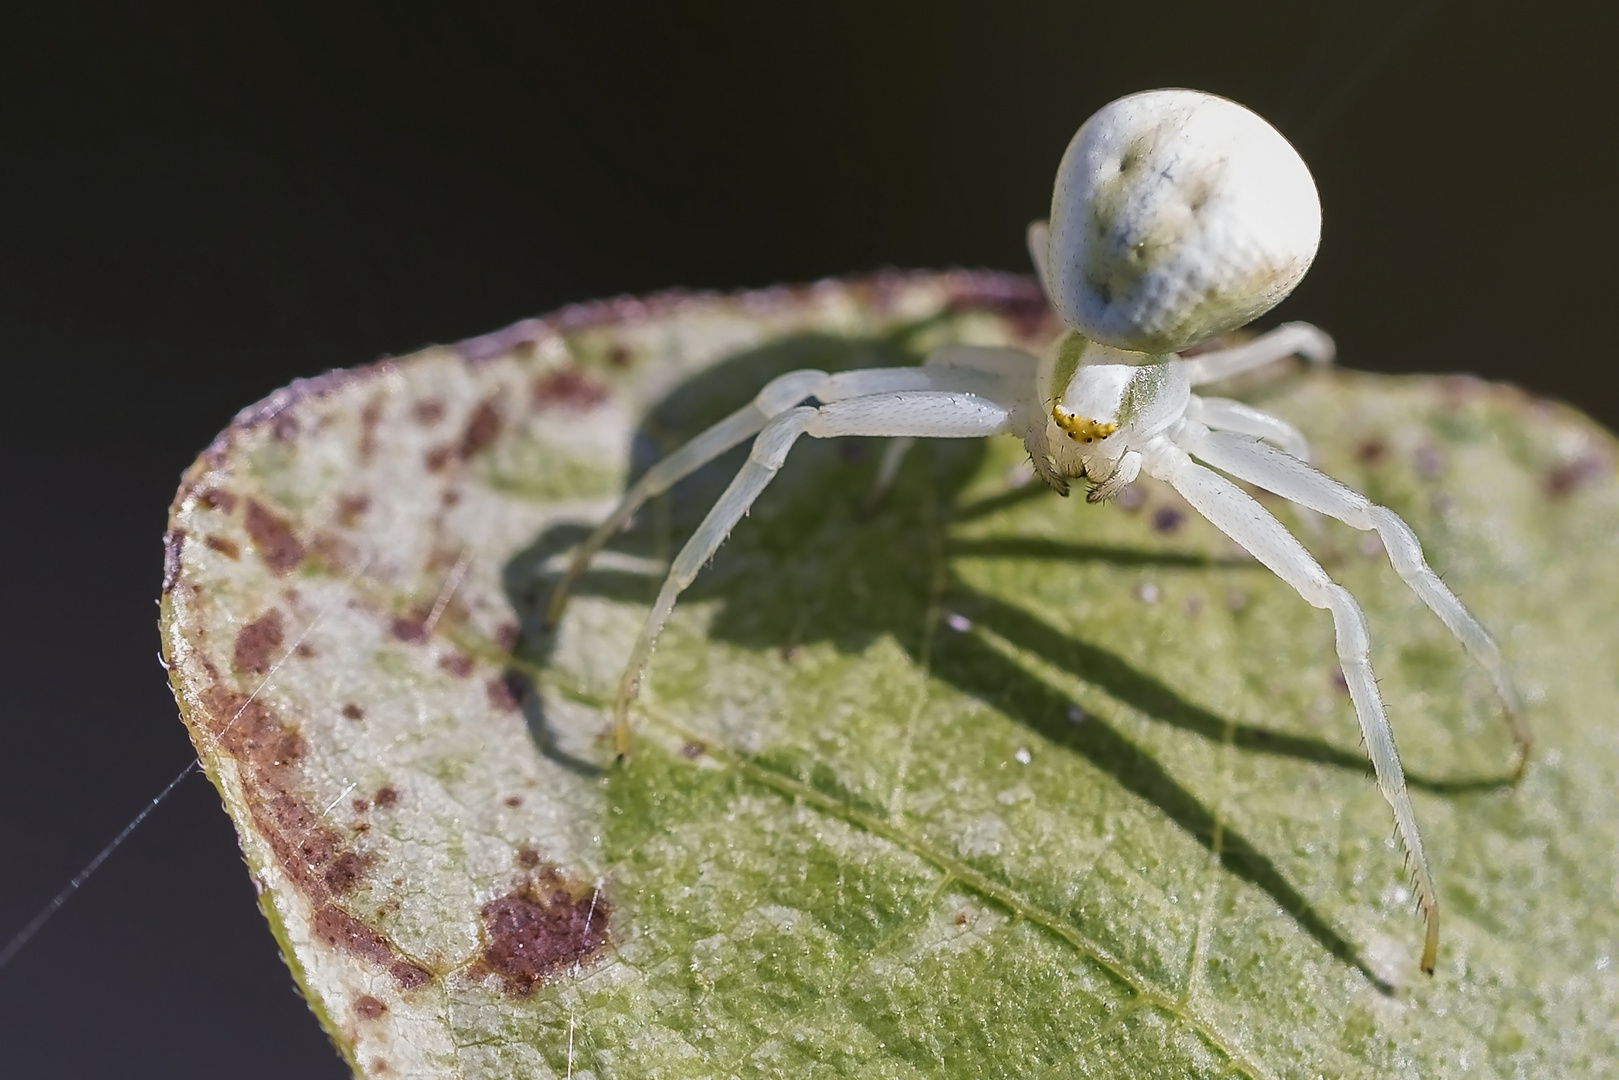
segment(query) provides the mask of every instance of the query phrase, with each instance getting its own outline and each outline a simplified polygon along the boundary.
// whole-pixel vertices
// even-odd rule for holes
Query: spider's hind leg
[[[1203,353],[1183,360],[1191,384],[1195,386],[1228,378],[1271,364],[1296,354],[1304,357],[1314,363],[1328,363],[1334,358],[1335,346],[1329,335],[1311,324],[1300,322],[1284,323],[1252,340],[1230,348]]]

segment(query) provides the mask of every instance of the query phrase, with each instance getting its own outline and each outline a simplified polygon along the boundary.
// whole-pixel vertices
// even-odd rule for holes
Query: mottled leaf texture
[[[1572,410],[1467,378],[1395,378],[1290,367],[1233,389],[1307,431],[1322,466],[1407,516],[1445,579],[1499,636],[1540,740],[1526,779],[1506,786],[1511,743],[1487,681],[1363,535],[1267,500],[1368,608],[1377,666],[1438,878],[1444,931],[1437,975],[1418,974],[1421,926],[1335,663],[1331,624],[1152,481],[1105,506],[1028,485],[1023,450],[1010,440],[923,443],[882,505],[863,510],[880,444],[807,440],[675,612],[637,711],[636,755],[615,767],[605,725],[611,692],[663,566],[741,460],[736,451],[645,509],[587,577],[555,634],[540,615],[564,556],[645,467],[784,370],[912,363],[945,341],[1045,345],[1056,331],[1024,279],[957,273],[889,276],[732,296],[674,295],[577,307],[483,338],[296,384],[243,413],[189,471],[174,505],[161,621],[174,688],[197,749],[236,826],[264,913],[311,1008],[358,1075],[375,1078],[996,1077],[1594,1077],[1619,1073],[1619,794],[1619,491],[1614,440]]]

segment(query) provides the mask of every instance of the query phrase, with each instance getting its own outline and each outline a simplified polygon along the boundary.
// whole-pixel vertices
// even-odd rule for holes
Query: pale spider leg
[[[1293,425],[1243,403],[1228,399],[1192,395],[1185,415],[1189,419],[1202,423],[1210,429],[1257,437],[1275,445],[1294,457],[1307,463],[1312,459],[1306,437]]]
[[[995,399],[1008,403],[1026,399],[1031,395],[1039,363],[1038,357],[1018,349],[985,346],[953,345],[934,350],[923,360],[924,367],[930,367],[979,371],[996,377],[1003,382],[1003,393],[994,394]],[[866,512],[872,510],[892,486],[907,454],[914,445],[914,437],[892,438],[885,447],[871,487],[861,505]]]
[[[822,438],[851,435],[976,438],[1004,432],[1010,411],[985,397],[969,393],[911,391],[851,398],[816,407],[804,406],[788,410],[771,421],[756,438],[745,464],[678,554],[642,628],[623,673],[614,707],[615,745],[620,758],[629,754],[628,708],[635,697],[654,645],[680,593],[689,585],[781,467],[791,447],[800,435]]]
[[[1155,440],[1146,456],[1148,473],[1171,484],[1197,511],[1298,592],[1311,605],[1331,611],[1334,622],[1338,656],[1380,790],[1393,809],[1397,831],[1405,847],[1419,905],[1427,922],[1421,968],[1431,976],[1437,953],[1439,917],[1437,896],[1422,846],[1399,757],[1369,661],[1369,636],[1362,611],[1350,593],[1332,581],[1297,539],[1259,503],[1227,479],[1192,461],[1185,451],[1165,440]]]
[[[1314,363],[1330,363],[1336,353],[1331,337],[1310,323],[1292,322],[1283,324],[1244,344],[1182,359],[1191,385],[1195,386],[1231,377],[1281,360],[1295,353]]]
[[[789,372],[770,380],[751,402],[699,434],[648,470],[625,494],[609,516],[576,548],[568,567],[553,589],[545,615],[546,626],[554,626],[559,621],[573,586],[605,544],[617,533],[643,504],[762,429],[774,417],[811,397],[826,401],[885,391],[916,390],[983,389],[984,376],[976,372],[942,373],[936,369],[906,367],[862,369],[834,374],[812,369]]]
[[[1191,453],[1216,468],[1298,504],[1334,518],[1362,531],[1376,531],[1397,573],[1447,627],[1477,663],[1487,671],[1501,702],[1515,746],[1514,776],[1522,776],[1533,740],[1519,698],[1495,641],[1427,564],[1417,537],[1398,515],[1310,466],[1270,446],[1242,436],[1197,431],[1190,424],[1177,440]]]

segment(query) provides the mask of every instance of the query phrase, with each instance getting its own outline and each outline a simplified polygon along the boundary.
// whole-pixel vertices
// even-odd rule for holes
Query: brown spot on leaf
[[[214,535],[207,535],[203,541],[205,546],[233,560],[239,559],[240,553],[239,545],[227,538]]]
[[[346,703],[342,708],[341,713],[346,719],[357,721],[363,719],[364,713],[362,709],[357,705],[353,703]]]
[[[1177,508],[1169,506],[1164,506],[1154,511],[1151,521],[1154,530],[1161,533],[1171,533],[1179,529],[1185,520],[1185,514]]]
[[[502,652],[509,654],[515,649],[520,637],[520,628],[516,623],[507,622],[497,627],[493,636],[496,644]]]
[[[525,997],[553,975],[590,959],[606,945],[610,906],[600,892],[565,878],[553,868],[539,874],[539,880],[484,905],[481,910],[486,944],[480,959],[482,969],[498,976],[510,996]]]
[[[351,807],[356,814],[363,814],[369,811],[370,805],[368,801],[364,799],[356,799],[351,801]]]
[[[219,685],[200,694],[203,709],[196,715],[203,719],[220,746],[243,766],[243,778],[254,831],[261,836],[284,873],[316,905],[327,904],[332,897],[350,892],[360,884],[374,862],[371,855],[344,849],[345,835],[322,821],[322,816],[293,791],[298,775],[290,771],[307,750],[299,731],[279,720],[263,703]]]
[[[358,449],[361,462],[368,462],[374,457],[377,446],[376,434],[381,419],[382,401],[379,395],[368,401],[361,411],[361,429]]]
[[[388,971],[404,990],[413,989],[430,979],[429,974],[418,966],[398,957],[393,945],[384,935],[329,902],[317,908],[311,921],[314,935],[327,945],[375,963]]]
[[[327,569],[342,572],[355,561],[356,547],[338,532],[322,531],[314,536],[307,549],[308,554],[312,556]]]
[[[447,445],[443,445],[429,449],[424,456],[424,466],[429,472],[436,473],[441,471],[447,466],[453,455],[453,448]]]
[[[236,636],[233,653],[233,661],[236,669],[257,674],[268,673],[283,643],[284,633],[283,617],[279,609],[272,609],[242,628]]]
[[[214,686],[203,692],[200,698],[213,732],[219,743],[230,755],[252,767],[261,783],[281,783],[273,774],[296,763],[304,752],[303,740],[296,730],[276,719],[265,704],[222,686]]]
[[[432,979],[430,973],[419,966],[404,960],[397,960],[388,966],[389,973],[404,991],[414,990]]]
[[[693,760],[705,754],[706,748],[701,742],[687,742],[682,746],[681,751],[682,755],[688,759]]]
[[[304,556],[304,547],[286,521],[269,510],[256,500],[249,499],[247,503],[245,526],[255,548],[267,566],[278,575],[285,574],[299,564]]]
[[[527,869],[532,869],[538,866],[540,862],[540,856],[538,852],[530,847],[525,846],[518,849],[515,856],[516,862],[521,866]]]
[[[1389,447],[1386,441],[1380,437],[1371,437],[1360,442],[1355,449],[1355,456],[1362,463],[1368,465],[1374,465],[1386,458],[1389,452]]]
[[[198,493],[198,502],[205,508],[220,511],[228,514],[234,510],[237,500],[236,496],[225,490],[217,488],[211,488]]]
[[[369,508],[372,502],[368,495],[361,493],[341,496],[337,501],[336,516],[337,523],[346,528],[350,528],[357,524],[358,520]]]
[[[558,407],[579,411],[590,409],[606,400],[609,393],[607,388],[578,369],[562,369],[545,373],[534,380],[531,387],[532,401],[537,408]]]
[[[297,657],[305,659],[314,658],[317,654],[315,649],[308,642],[301,642],[295,647],[294,652]]]
[[[397,804],[400,797],[397,789],[391,786],[384,786],[375,793],[373,801],[378,808],[390,808]]]
[[[502,418],[493,398],[484,401],[475,408],[463,430],[458,450],[459,457],[463,460],[469,459],[492,444],[498,436],[502,425]]]
[[[486,686],[486,692],[490,704],[499,711],[509,712],[516,711],[519,707],[518,688],[514,687],[511,680],[502,677],[489,680]]]
[[[505,805],[512,808],[516,808],[521,806],[524,798],[520,795],[512,795],[505,798],[503,801]]]
[[[370,1067],[371,1072],[375,1074],[384,1074],[390,1071],[390,1067],[387,1061],[382,1058],[378,1057],[371,1060]]]
[[[444,418],[446,408],[441,400],[429,398],[417,402],[412,409],[412,415],[416,422],[424,426],[431,426]]]
[[[439,658],[438,666],[455,677],[464,678],[470,675],[474,666],[473,660],[461,653],[450,653]]]
[[[1590,482],[1608,473],[1611,467],[1608,462],[1595,455],[1587,454],[1553,468],[1546,473],[1543,486],[1547,496],[1556,499],[1566,497]]]
[[[162,587],[162,593],[166,595],[171,592],[178,580],[181,567],[181,553],[186,535],[184,531],[178,528],[172,528],[165,535],[163,540],[164,552],[164,567]]]
[[[390,623],[390,632],[397,640],[418,645],[428,639],[427,621],[431,612],[419,610],[393,618]]]
[[[322,876],[325,883],[334,895],[343,895],[353,891],[363,880],[366,873],[373,863],[373,858],[353,851],[343,851],[328,863]]]
[[[361,995],[353,1002],[353,1011],[358,1018],[363,1021],[373,1021],[378,1019],[387,1012],[387,1006],[380,1000],[370,995]]]

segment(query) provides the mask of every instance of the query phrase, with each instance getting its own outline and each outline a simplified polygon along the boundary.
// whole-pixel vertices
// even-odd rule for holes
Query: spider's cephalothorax
[[[1094,502],[1109,499],[1138,477],[1141,463],[1140,449],[1181,421],[1191,397],[1190,384],[1175,355],[1142,353],[1106,346],[1071,331],[1042,362],[1037,377],[1039,400],[1047,406],[1041,415],[1033,417],[1023,440],[1039,476],[1064,495],[1068,479],[1087,479],[1093,484],[1087,498]]]
[[[1259,117],[1230,101],[1190,90],[1161,90],[1127,96],[1104,107],[1080,128],[1060,163],[1049,223],[1036,221],[1027,232],[1031,256],[1048,300],[1070,331],[1042,358],[1014,349],[955,346],[937,350],[919,367],[790,372],[771,381],[747,404],[647,471],[577,552],[553,596],[549,618],[559,618],[569,589],[603,545],[646,501],[743,440],[754,439],[747,462],[674,560],[628,661],[614,708],[619,755],[629,751],[628,714],[657,637],[682,590],[690,583],[780,468],[797,437],[894,436],[877,474],[878,491],[893,480],[906,447],[916,438],[1009,435],[1022,439],[1041,478],[1065,494],[1071,479],[1087,479],[1092,501],[1107,499],[1144,474],[1171,485],[1190,505],[1334,621],[1338,658],[1381,792],[1392,807],[1427,925],[1421,967],[1432,973],[1438,943],[1438,903],[1399,760],[1370,663],[1368,628],[1359,606],[1282,524],[1232,480],[1241,481],[1378,536],[1395,570],[1489,673],[1505,708],[1521,773],[1531,742],[1514,689],[1494,641],[1427,565],[1416,537],[1398,515],[1312,468],[1304,435],[1285,422],[1239,402],[1196,394],[1194,388],[1296,355],[1324,363],[1333,355],[1331,339],[1308,324],[1288,323],[1238,346],[1182,357],[1180,351],[1264,314],[1295,287],[1316,255],[1321,213],[1310,172],[1287,141]]]

